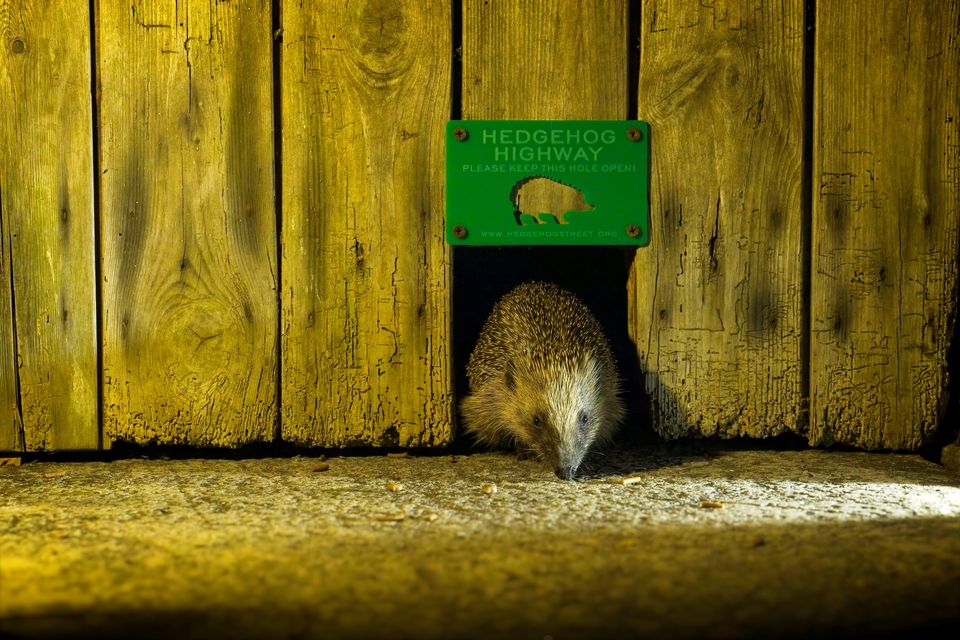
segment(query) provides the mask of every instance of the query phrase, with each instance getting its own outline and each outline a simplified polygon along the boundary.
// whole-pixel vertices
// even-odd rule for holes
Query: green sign
[[[466,120],[448,122],[446,133],[446,239],[452,245],[646,245],[649,241],[649,124],[641,121],[522,121]]]

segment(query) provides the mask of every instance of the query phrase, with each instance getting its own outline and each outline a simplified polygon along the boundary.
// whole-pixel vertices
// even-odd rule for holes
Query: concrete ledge
[[[876,637],[923,631],[951,637],[960,618],[960,478],[915,456],[809,451],[712,451],[688,446],[608,453],[584,482],[562,483],[543,467],[502,453],[461,456],[333,458],[323,472],[317,459],[122,461],[107,463],[42,463],[0,468],[0,630],[12,637],[209,637],[575,638],[615,632],[636,637]]]

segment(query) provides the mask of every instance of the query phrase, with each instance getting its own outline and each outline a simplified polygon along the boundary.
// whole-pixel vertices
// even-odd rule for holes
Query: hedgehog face
[[[558,477],[569,480],[574,478],[583,459],[596,441],[605,438],[614,425],[604,425],[602,396],[598,387],[599,377],[594,360],[586,358],[575,366],[564,365],[560,368],[534,368],[520,369],[511,366],[505,375],[506,388],[513,396],[513,401],[507,404],[513,409],[508,421],[519,446],[531,452],[555,470]]]

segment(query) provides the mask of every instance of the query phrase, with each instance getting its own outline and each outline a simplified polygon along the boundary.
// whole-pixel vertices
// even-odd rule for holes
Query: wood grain
[[[933,433],[946,400],[946,355],[954,321],[960,210],[960,4],[955,1],[874,3],[859,1],[817,4],[816,69],[814,128],[811,343],[811,442],[818,444],[842,443],[868,448],[916,449]]]
[[[638,117],[651,122],[651,245],[637,252],[630,284],[633,314],[630,321],[653,410],[654,427],[662,437],[676,438],[688,435],[763,437],[802,430],[804,403],[802,384],[802,225],[801,192],[803,133],[802,80],[802,3],[798,0],[775,3],[723,1],[708,4],[668,0],[648,0],[642,4]]]
[[[558,3],[541,0],[516,0],[492,2],[464,0],[463,23],[463,80],[462,111],[464,119],[624,119],[627,114],[626,68],[627,64],[627,2],[582,3]]]
[[[443,239],[443,125],[449,116],[451,47],[449,3],[382,1],[363,3],[330,0],[309,6],[290,1],[282,2],[283,229],[282,234],[282,357],[283,439],[309,445],[437,446],[450,441],[452,404],[449,357],[449,251]]]
[[[16,0],[0,3],[0,94],[5,98],[0,113],[0,225],[4,239],[0,313],[0,335],[0,448],[39,450],[96,448],[98,444],[97,359],[94,232],[89,4],[63,0],[48,2]],[[19,390],[19,408],[10,427],[10,393]],[[16,349],[10,344],[14,324]],[[17,373],[8,368],[16,361]]]
[[[264,1],[218,2],[139,0],[123,6],[101,2],[98,11],[102,193],[104,426],[107,439],[227,447],[274,437],[277,417],[277,275],[274,176],[270,5]]]
[[[6,226],[4,222],[2,191],[0,191],[0,451],[22,450],[24,446],[22,423],[19,407],[19,400],[14,329],[12,290],[12,262],[8,245]]]

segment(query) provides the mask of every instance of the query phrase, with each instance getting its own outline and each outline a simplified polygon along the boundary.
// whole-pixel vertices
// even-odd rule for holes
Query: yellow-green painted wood
[[[946,357],[956,311],[957,260],[960,228],[960,2],[944,0],[926,2],[853,0],[835,3],[817,3],[816,27],[811,310],[811,443],[818,444],[842,443],[866,448],[916,449],[934,432],[946,401]]]
[[[98,447],[97,357],[95,276],[89,4],[84,2],[11,0],[0,4],[0,139],[0,224],[4,238],[0,274],[0,415],[0,448],[29,450],[85,449]]]
[[[451,431],[449,250],[443,239],[443,127],[450,113],[451,13],[449,4],[386,0],[362,3],[331,0],[317,3],[282,2],[282,257],[282,431],[284,439],[301,444],[329,446],[372,445],[430,446],[447,444]]]
[[[651,245],[637,252],[631,277],[631,326],[654,415],[654,428],[662,437],[677,438],[689,435],[762,437],[803,430],[804,392],[802,387],[803,287],[801,182],[803,139],[803,2],[759,3],[738,0],[696,3],[674,0],[644,1],[640,23],[639,117],[651,123]]]
[[[105,439],[224,447],[273,438],[277,422],[277,277],[270,4],[262,1],[216,2],[138,0],[127,5],[99,2],[97,12],[103,274],[103,389]]]

